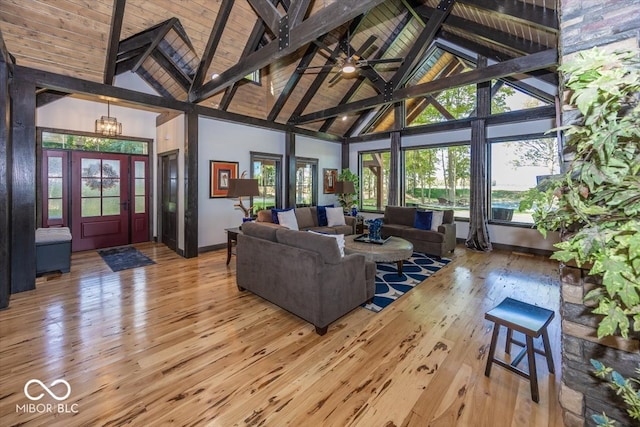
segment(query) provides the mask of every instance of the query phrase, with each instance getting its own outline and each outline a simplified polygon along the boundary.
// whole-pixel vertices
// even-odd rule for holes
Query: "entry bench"
[[[56,227],[54,228],[40,228],[36,229],[35,237],[36,245],[36,275],[40,275],[44,273],[58,271],[65,273],[70,271],[71,242],[72,238],[69,227]]]

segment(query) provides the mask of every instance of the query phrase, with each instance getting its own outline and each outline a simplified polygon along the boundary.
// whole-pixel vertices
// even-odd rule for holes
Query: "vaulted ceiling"
[[[531,78],[556,85],[558,22],[555,0],[260,0],[0,0],[0,27],[8,52],[14,56],[17,65],[110,85],[118,73],[135,72],[161,96],[258,119],[343,137],[356,135],[363,130],[375,132],[394,128],[392,103],[407,99],[407,115],[420,113],[444,88],[484,81],[490,76],[502,79],[540,97],[554,97],[530,84]],[[339,66],[352,56],[360,67],[354,74],[343,74]],[[489,59],[488,72],[475,67],[478,54]],[[256,71],[260,71],[257,83],[246,78]]]

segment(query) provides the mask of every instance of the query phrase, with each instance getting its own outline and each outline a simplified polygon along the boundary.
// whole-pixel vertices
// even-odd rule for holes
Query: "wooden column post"
[[[348,169],[350,168],[349,149],[349,143],[346,141],[342,143],[341,158],[341,168],[344,169]],[[351,170],[352,172],[357,173],[357,171]]]
[[[405,114],[404,101],[394,104],[394,130],[391,134],[390,159],[389,185],[387,205],[393,206],[400,204],[400,191],[401,187],[400,176],[401,138],[401,132],[405,125]]]
[[[11,168],[11,145],[9,115],[10,108],[9,87],[8,81],[9,77],[9,65],[5,60],[4,52],[0,52],[0,309],[8,307],[11,290],[11,213],[10,205]],[[2,41],[0,33],[0,42]]]
[[[285,136],[285,208],[290,207],[295,207],[296,203],[296,160],[295,149],[296,135],[288,131]]]
[[[185,113],[185,153],[184,162],[185,198],[184,223],[184,258],[192,258],[198,256],[198,113],[193,109]]]
[[[11,271],[11,292],[15,293],[35,289],[36,264],[35,253],[36,199],[36,171],[35,122],[36,100],[35,84],[15,76],[10,88],[12,101],[11,146],[12,165],[11,174],[11,195],[10,199],[11,211]]]

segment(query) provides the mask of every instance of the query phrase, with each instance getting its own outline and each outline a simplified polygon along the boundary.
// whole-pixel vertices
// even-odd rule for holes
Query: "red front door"
[[[94,153],[75,151],[72,156],[72,251],[79,251],[114,246],[125,245],[129,243],[129,235],[130,197],[129,192],[130,180],[128,155],[101,153]]]

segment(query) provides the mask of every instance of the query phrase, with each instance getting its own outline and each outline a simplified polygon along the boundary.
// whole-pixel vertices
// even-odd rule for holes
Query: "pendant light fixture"
[[[95,121],[95,132],[107,136],[114,136],[122,134],[122,123],[118,122],[116,118],[110,116],[110,103],[108,100],[108,109],[107,116],[103,116]]]

